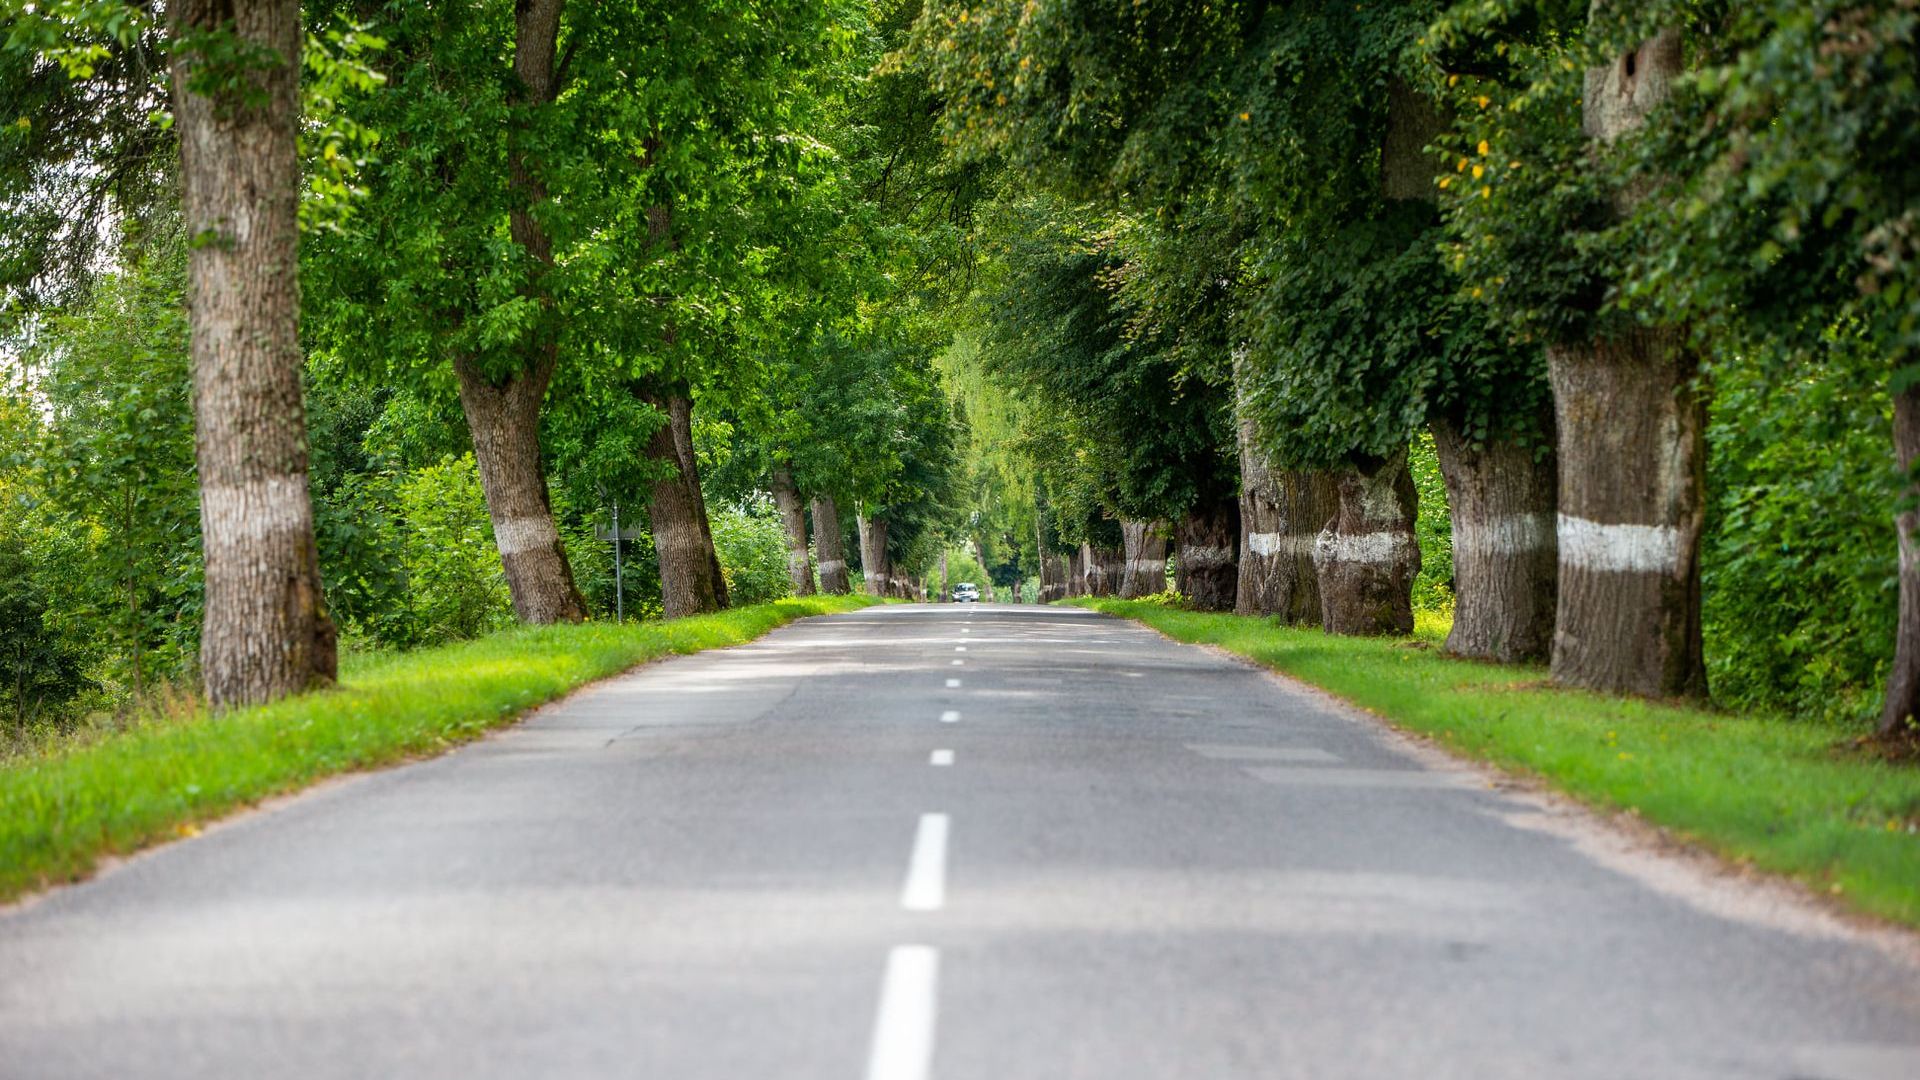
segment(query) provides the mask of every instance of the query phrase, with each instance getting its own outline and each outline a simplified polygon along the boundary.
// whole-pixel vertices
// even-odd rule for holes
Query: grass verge
[[[104,856],[128,853],[166,838],[197,832],[197,824],[331,775],[438,753],[510,721],[521,713],[589,682],[660,657],[743,643],[795,619],[867,606],[868,598],[838,596],[791,599],[709,615],[659,622],[521,628],[454,645],[402,653],[377,653],[345,658],[340,688],[230,713],[151,723],[43,757],[18,759],[0,765],[0,901],[88,874]]]
[[[1594,806],[1630,813],[1734,860],[1793,877],[1845,898],[1864,912],[1920,927],[1920,772],[1845,750],[1849,730],[1776,718],[1754,718],[1549,688],[1541,668],[1493,665],[1447,658],[1432,647],[1432,633],[1417,633],[1413,640],[1345,638],[1256,618],[1191,612],[1148,601],[1076,600],[1082,606],[1139,621],[1180,641],[1218,646],[1328,691],[1464,754],[1541,780]]]

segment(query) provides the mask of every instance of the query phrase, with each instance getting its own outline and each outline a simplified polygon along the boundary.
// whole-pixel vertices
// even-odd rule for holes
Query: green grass
[[[1549,688],[1542,668],[1492,665],[1447,658],[1437,651],[1445,628],[1421,626],[1412,640],[1344,638],[1256,618],[1192,612],[1150,602],[1082,599],[1083,606],[1140,621],[1178,640],[1219,646],[1333,693],[1468,756],[1534,777],[1597,807],[1630,812],[1727,857],[1800,879],[1819,889],[1843,895],[1863,911],[1920,927],[1920,769],[1884,763],[1848,749],[1851,730],[1778,718],[1755,718]]]
[[[376,653],[346,658],[340,687],[246,710],[153,722],[43,756],[0,762],[0,900],[88,874],[104,856],[131,852],[268,797],[296,790],[323,777],[443,752],[581,685],[662,656],[740,644],[798,618],[859,608],[873,602],[860,596],[791,599],[709,615],[662,622],[521,628],[456,645],[403,653]]]

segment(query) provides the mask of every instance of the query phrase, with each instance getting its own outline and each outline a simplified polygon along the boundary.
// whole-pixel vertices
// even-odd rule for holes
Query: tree
[[[336,634],[324,606],[307,477],[307,445],[300,375],[298,257],[299,170],[295,142],[301,33],[297,0],[252,0],[240,4],[185,0],[172,6],[174,118],[179,131],[184,225],[191,245],[189,303],[203,544],[206,562],[201,671],[209,701],[216,709],[254,703],[332,683],[336,675]]]
[[[1616,246],[1622,271],[1615,302],[1649,322],[1694,327],[1696,339],[1741,345],[1731,362],[1762,365],[1761,380],[1792,378],[1810,364],[1850,384],[1859,377],[1833,359],[1850,342],[1884,357],[1884,389],[1892,402],[1893,461],[1907,489],[1894,507],[1898,576],[1898,630],[1878,731],[1883,740],[1911,743],[1920,738],[1914,718],[1920,711],[1920,491],[1912,487],[1920,457],[1920,262],[1916,259],[1913,223],[1920,215],[1911,162],[1920,154],[1920,100],[1911,59],[1920,40],[1920,11],[1902,0],[1802,3],[1771,1],[1716,10],[1710,35],[1689,35],[1689,67],[1668,84],[1672,100],[1648,114],[1643,136],[1623,141],[1613,160],[1623,183],[1644,196],[1625,207]],[[1672,2],[1634,13],[1641,26],[1691,27],[1689,6]],[[1851,490],[1872,491],[1881,486],[1861,476]]]
[[[1561,452],[1557,523],[1560,587],[1552,661],[1553,678],[1561,684],[1657,696],[1704,695],[1699,552],[1705,520],[1704,398],[1697,381],[1700,353],[1688,326],[1628,310],[1618,303],[1623,222],[1632,219],[1649,186],[1623,169],[1648,119],[1661,111],[1686,59],[1674,13],[1596,3],[1589,20],[1561,8],[1522,17],[1508,6],[1455,10],[1431,34],[1434,56],[1455,68],[1462,94],[1479,98],[1462,127],[1454,181],[1446,193],[1456,266],[1475,297],[1485,299],[1518,337],[1546,346]]]

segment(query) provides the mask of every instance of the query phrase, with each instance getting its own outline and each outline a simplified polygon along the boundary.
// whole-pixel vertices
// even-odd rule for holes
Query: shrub
[[[757,605],[792,594],[792,587],[787,568],[786,538],[778,513],[770,497],[757,493],[734,504],[719,504],[710,515],[710,523],[732,606]]]

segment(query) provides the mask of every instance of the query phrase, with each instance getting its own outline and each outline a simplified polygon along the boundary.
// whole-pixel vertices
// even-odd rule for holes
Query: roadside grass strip
[[[663,656],[741,644],[798,618],[853,610],[876,602],[856,595],[783,600],[714,614],[660,622],[517,628],[468,642],[402,653],[384,652],[344,657],[340,687],[215,716],[201,714],[149,723],[51,754],[0,762],[0,901],[89,874],[103,857],[128,853],[165,839],[194,834],[197,825],[266,798],[291,792],[327,776],[433,755],[462,744],[582,685]]]
[[[1920,927],[1920,769],[1883,762],[1850,748],[1850,739],[1866,732],[1780,717],[1748,717],[1548,687],[1544,668],[1494,665],[1448,658],[1437,650],[1445,629],[1422,625],[1410,639],[1338,637],[1261,618],[1191,612],[1153,602],[1082,599],[1072,603],[1143,623],[1179,641],[1218,646],[1330,692],[1456,751],[1535,778],[1599,808],[1629,813],[1737,862],[1797,879],[1884,918]]]

